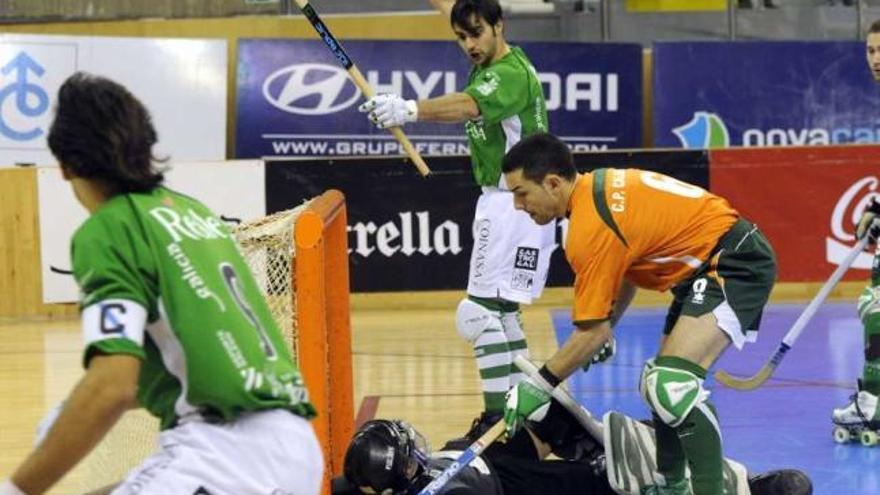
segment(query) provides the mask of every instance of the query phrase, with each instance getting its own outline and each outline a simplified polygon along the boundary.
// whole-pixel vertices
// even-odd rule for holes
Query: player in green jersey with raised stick
[[[467,85],[462,91],[424,100],[406,100],[395,94],[376,95],[359,108],[382,129],[419,121],[464,124],[469,143],[474,176],[482,191],[477,202],[473,225],[474,246],[471,254],[467,297],[460,302],[456,315],[457,332],[473,346],[481,378],[485,411],[468,436],[473,439],[502,417],[505,393],[523,377],[511,364],[515,355],[529,355],[518,304],[527,304],[539,296],[545,283],[550,256],[555,246],[555,225],[538,226],[525,214],[514,209],[512,194],[507,189],[500,171],[503,154],[524,136],[548,129],[546,105],[538,75],[523,51],[506,43],[501,8],[497,0],[432,0],[432,4],[448,17],[459,45],[473,65]]]
[[[81,290],[80,306],[86,347],[83,360],[86,371],[41,443],[0,489],[1,495],[42,495],[89,452],[127,409],[142,406],[161,420],[158,451],[107,493],[151,495],[249,493],[318,494],[322,480],[323,457],[309,421],[315,413],[294,361],[226,225],[199,201],[162,187],[163,175],[153,162],[152,147],[158,139],[147,110],[130,92],[116,82],[77,72],[60,88],[55,119],[48,136],[49,145],[78,200],[91,214],[73,236],[71,251],[75,278]]]

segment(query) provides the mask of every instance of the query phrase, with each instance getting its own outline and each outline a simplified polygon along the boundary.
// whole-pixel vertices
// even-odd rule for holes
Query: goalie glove
[[[379,128],[384,129],[401,126],[409,122],[416,122],[418,114],[418,107],[415,100],[406,100],[395,94],[380,94],[371,98],[359,106],[358,110],[362,113],[368,113],[368,118]]]
[[[539,371],[539,376],[531,376],[521,381],[507,392],[504,414],[507,435],[510,439],[527,421],[540,422],[546,417],[550,404],[552,390],[561,382],[544,366]]]
[[[867,235],[872,243],[876,243],[880,234],[880,203],[874,198],[871,203],[868,205],[863,213],[857,226],[856,235],[857,239],[861,239]]]

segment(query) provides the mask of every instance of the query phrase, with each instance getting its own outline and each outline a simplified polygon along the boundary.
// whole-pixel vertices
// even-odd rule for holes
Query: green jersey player
[[[319,493],[322,476],[322,455],[308,419],[315,415],[300,375],[272,317],[225,224],[200,202],[162,186],[163,176],[154,164],[151,148],[157,139],[148,111],[126,88],[106,79],[77,72],[59,90],[57,112],[48,137],[49,145],[78,200],[91,214],[74,235],[71,248],[75,278],[81,290],[80,306],[86,347],[84,355],[85,374],[39,447],[0,490],[1,494],[42,494],[89,452],[126,409],[142,406],[161,420],[160,449],[111,491],[115,494],[278,493]]]
[[[858,390],[848,405],[832,410],[832,420],[835,425],[834,432],[835,441],[844,443],[857,438],[867,445],[876,445],[880,424],[880,408],[877,403],[880,396],[880,245],[877,245],[872,267],[871,280],[860,296],[857,307],[859,317],[864,327],[864,363],[862,376],[858,383]],[[880,203],[875,195],[862,214],[857,227],[856,237],[860,239],[868,235],[871,244],[876,244],[880,229]],[[875,21],[869,28],[865,45],[867,64],[876,82],[880,82],[880,21]]]
[[[460,302],[456,315],[457,330],[473,347],[481,377],[485,411],[468,436],[475,438],[485,427],[501,418],[505,392],[523,378],[511,364],[516,354],[529,355],[519,311],[519,304],[527,304],[540,295],[546,279],[550,256],[555,247],[555,225],[538,226],[525,213],[514,210],[512,194],[507,190],[501,171],[503,154],[524,136],[548,130],[546,105],[538,74],[522,50],[505,42],[501,7],[496,0],[433,0],[433,4],[448,16],[459,45],[473,65],[467,86],[461,91],[430,99],[406,100],[395,94],[383,94],[370,99],[359,108],[381,129],[418,121],[463,123],[469,143],[474,177],[482,192],[478,200],[472,225],[474,244],[471,254],[467,297]]]

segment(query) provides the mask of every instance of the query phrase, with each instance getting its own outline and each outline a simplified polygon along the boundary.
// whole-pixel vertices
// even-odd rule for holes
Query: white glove
[[[0,495],[28,495],[16,486],[9,480],[8,480],[1,484],[0,485]]]
[[[368,113],[368,118],[379,128],[386,129],[390,127],[394,127],[401,126],[409,122],[414,122],[417,120],[418,110],[417,104],[415,100],[405,100],[401,97],[395,94],[380,94],[371,98],[359,106],[358,110],[362,113]]]

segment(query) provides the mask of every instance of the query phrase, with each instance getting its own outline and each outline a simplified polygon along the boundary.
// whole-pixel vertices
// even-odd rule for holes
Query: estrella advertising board
[[[244,39],[238,44],[236,157],[295,156],[332,156],[397,155],[403,153],[389,132],[375,128],[357,109],[364,97],[320,40]],[[549,113],[550,131],[565,139],[577,151],[641,147],[641,46],[634,44],[522,43],[522,47],[534,65],[543,85]],[[408,99],[426,99],[462,90],[467,84],[470,65],[455,42],[425,41],[346,41],[345,48],[377,93],[397,93]],[[406,126],[405,131],[420,153],[427,155],[463,155],[469,153],[463,124],[412,123]]]

